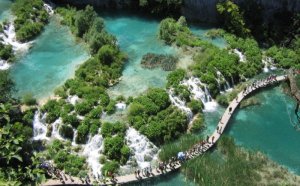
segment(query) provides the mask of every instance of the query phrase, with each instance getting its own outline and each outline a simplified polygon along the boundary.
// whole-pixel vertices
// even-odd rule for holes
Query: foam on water
[[[244,63],[245,61],[246,63],[246,56],[241,52],[237,49],[234,49],[233,52],[235,54],[239,57],[239,61]]]
[[[157,160],[158,150],[158,148],[143,135],[138,132],[138,131],[131,127],[129,127],[126,133],[125,140],[126,138],[126,143],[134,154],[133,156],[135,159],[139,168],[145,168],[150,166],[153,161]],[[147,158],[147,160],[144,159]]]
[[[204,111],[208,111],[210,112],[215,111],[216,108],[218,104],[213,100],[205,84],[201,82],[199,78],[194,77],[190,77],[188,80],[184,80],[180,83],[183,85],[187,86],[189,91],[191,92],[192,98],[196,100],[200,100],[203,103],[204,107]],[[204,88],[201,88],[202,87]]]
[[[101,175],[101,169],[103,165],[100,164],[99,160],[102,149],[103,151],[104,146],[103,139],[102,135],[97,134],[89,139],[88,143],[84,146],[83,155],[87,157],[87,161],[93,172],[94,176],[98,178],[98,175]]]
[[[117,109],[117,110],[122,111],[126,109],[126,103],[122,102],[117,103],[115,106]]]
[[[190,108],[187,107],[185,101],[181,100],[178,96],[175,95],[172,89],[171,88],[168,92],[169,96],[169,98],[172,104],[178,108],[183,111],[187,114],[189,120],[191,120],[193,116],[193,114]]]
[[[41,113],[38,111],[36,111],[34,116],[33,125],[33,139],[36,140],[42,140],[49,139],[46,137],[47,129],[47,125],[46,127],[45,122],[46,114],[44,114],[40,119]]]
[[[0,70],[5,70],[9,69],[11,65],[6,61],[0,59]]]

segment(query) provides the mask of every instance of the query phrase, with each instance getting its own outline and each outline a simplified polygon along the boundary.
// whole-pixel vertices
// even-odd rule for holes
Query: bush
[[[103,137],[111,137],[113,135],[117,135],[115,134],[122,136],[124,136],[127,128],[124,124],[119,122],[113,123],[105,122],[104,124],[103,122],[101,129],[101,133]]]
[[[121,149],[123,148],[124,144],[124,140],[123,138],[119,136],[114,136],[116,137],[109,137],[105,138],[104,143],[104,154],[107,155],[108,158],[114,160],[121,161],[122,154],[121,153]]]
[[[204,107],[202,102],[197,100],[193,100],[195,99],[191,100],[192,101],[188,103],[188,107],[191,109],[194,114],[201,112]]]
[[[92,109],[93,105],[92,104],[86,101],[82,101],[84,102],[78,103],[75,105],[75,110],[79,115],[83,115],[83,116],[90,112],[93,108]]]
[[[101,170],[103,175],[105,176],[109,176],[108,175],[113,173],[117,173],[117,172],[119,168],[119,164],[115,161],[109,161],[105,163]]]
[[[77,135],[75,139],[76,143],[81,144],[85,144],[87,142],[88,138],[89,130],[89,126],[85,124],[81,124],[77,129]]]
[[[227,107],[229,104],[228,100],[226,96],[227,95],[221,94],[223,95],[218,95],[216,99],[218,103],[219,104],[225,107]]]
[[[36,99],[34,98],[32,94],[28,93],[30,94],[25,94],[22,99],[22,103],[30,106],[31,105],[36,105],[37,103]]]
[[[105,164],[106,162],[107,161],[105,156],[101,155],[99,158],[100,165],[101,164]]]
[[[16,18],[14,21],[14,23],[16,31],[16,36],[19,41],[27,41],[32,39],[38,35],[42,30],[44,26],[48,21],[48,14],[44,8],[43,5],[43,1],[41,0],[18,0],[13,3],[12,10]]]
[[[203,115],[199,115],[194,121],[191,128],[191,132],[198,132],[204,129],[205,126],[204,119]]]
[[[59,134],[64,138],[68,139],[72,141],[74,134],[73,128],[67,125],[64,124],[60,126],[59,130]]]
[[[66,114],[62,116],[62,120],[64,124],[69,125],[69,123],[72,127],[77,128],[80,122],[79,121],[79,120],[75,114],[71,114],[71,115]]]

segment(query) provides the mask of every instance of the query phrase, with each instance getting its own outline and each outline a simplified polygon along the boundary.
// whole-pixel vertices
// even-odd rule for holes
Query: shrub
[[[80,115],[84,115],[88,113],[92,108],[93,105],[90,103],[86,101],[82,101],[84,102],[78,103],[75,105],[75,111]]]
[[[88,138],[89,130],[89,126],[85,124],[81,124],[77,129],[77,133],[76,140],[75,138],[76,143],[81,144],[85,144],[87,142]]]
[[[60,126],[59,130],[59,134],[64,138],[68,139],[72,141],[74,133],[73,128],[67,125],[64,124]]]
[[[190,100],[192,101],[188,103],[188,107],[191,109],[194,114],[201,112],[203,108],[203,103],[200,101],[196,100],[192,99],[194,100]]]
[[[124,140],[123,138],[119,136],[114,136],[116,137],[109,137],[105,138],[104,143],[104,153],[109,159],[116,160],[120,161],[121,159],[121,150],[124,144]]]
[[[70,124],[72,127],[77,128],[79,124],[79,120],[75,114],[71,114],[71,115],[66,114],[62,116],[62,119],[63,123],[67,125]]]
[[[107,161],[104,165],[101,170],[103,175],[106,176],[110,175],[108,174],[116,173],[118,171],[119,167],[119,166],[118,162],[114,161]]]

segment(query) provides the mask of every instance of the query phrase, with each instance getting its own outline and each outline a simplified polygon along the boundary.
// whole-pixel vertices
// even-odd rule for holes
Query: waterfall
[[[237,49],[234,49],[233,52],[234,54],[238,55],[239,58],[239,62],[246,62],[246,56],[241,52]]]
[[[125,140],[126,138],[126,143],[134,154],[133,156],[136,160],[137,164],[139,168],[145,168],[150,166],[152,161],[155,160],[157,160],[158,148],[143,135],[138,132],[138,131],[131,127],[130,126],[126,132]]]
[[[51,136],[58,139],[62,140],[66,140],[59,134],[59,127],[61,123],[62,125],[62,119],[60,118],[56,120],[52,125],[52,134]]]
[[[224,87],[224,91],[232,91],[232,88],[230,87],[230,83],[227,81],[222,73],[216,69],[217,76],[218,76],[216,80],[218,82],[218,86],[219,86],[220,93],[224,93],[223,92],[221,88],[221,83]],[[231,75],[232,87],[234,84],[233,78]]]
[[[120,110],[121,111],[126,109],[126,104],[124,102],[120,102],[115,105],[115,107],[118,109],[116,110]]]
[[[70,104],[74,105],[80,100],[78,96],[77,95],[71,96],[69,95],[67,99],[67,100]]]
[[[45,10],[46,10],[49,15],[53,15],[54,13],[54,11],[51,5],[46,3],[43,4],[45,5],[43,5]]]
[[[4,29],[3,33],[0,33],[0,42],[2,38],[2,43],[6,45],[11,45],[15,53],[16,52],[23,52],[27,51],[32,43],[32,42],[25,43],[21,43],[17,41],[16,36],[15,28],[12,20],[8,25],[4,25]]]
[[[275,67],[274,60],[270,57],[263,57],[262,62],[264,65],[263,71],[266,73],[270,71],[271,70],[276,70],[277,68]]]
[[[78,134],[78,131],[75,129],[73,129],[74,135],[73,134],[72,144],[71,142],[72,146],[76,146],[79,144],[76,144],[76,138]]]
[[[5,70],[9,69],[11,65],[6,61],[0,59],[0,70]]]
[[[88,143],[84,146],[83,155],[87,157],[87,160],[88,164],[91,168],[95,177],[98,178],[99,175],[101,175],[101,170],[102,166],[99,161],[100,156],[100,152],[101,150],[102,152],[104,143],[103,142],[103,136],[98,134],[94,136],[89,138]]]
[[[190,108],[189,108],[185,105],[186,103],[176,96],[174,94],[172,89],[170,89],[169,92],[169,98],[172,104],[176,106],[178,108],[183,111],[187,114],[189,120],[191,120],[191,119],[193,116],[193,114]]]
[[[46,114],[43,115],[41,119],[40,117],[41,113],[38,111],[36,111],[34,116],[33,125],[33,139],[36,140],[42,140],[49,139],[46,136],[47,130],[47,126],[43,123],[45,122]]]
[[[214,101],[213,101],[206,84],[202,83],[199,78],[193,77],[192,77],[187,80],[182,81],[181,84],[187,86],[189,90],[193,96],[192,98],[196,99],[194,100],[199,100],[203,103],[204,107],[204,111],[213,111],[216,109],[217,105],[218,104]],[[201,88],[202,87],[204,88]]]

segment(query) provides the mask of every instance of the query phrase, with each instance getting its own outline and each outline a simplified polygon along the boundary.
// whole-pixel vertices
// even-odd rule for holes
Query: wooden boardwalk
[[[270,79],[260,80],[254,83],[238,94],[236,98],[231,102],[225,111],[222,117],[219,121],[217,127],[213,133],[208,139],[208,141],[203,145],[204,147],[201,152],[193,154],[190,158],[193,158],[202,154],[212,147],[219,139],[223,133],[226,127],[227,126],[232,115],[242,100],[247,96],[255,91],[259,89],[275,83],[287,80],[287,75],[283,75],[281,76],[276,76]],[[131,174],[122,176],[117,176],[115,182],[110,181],[104,182],[98,182],[98,185],[112,185],[128,183],[133,182],[137,182],[141,180],[144,180],[163,175],[178,169],[182,166],[178,161],[177,163],[172,169],[168,167],[163,173],[158,171],[154,168],[150,176],[140,176],[138,179],[135,174]],[[88,185],[90,184],[82,182],[79,178],[73,178],[74,180],[73,182],[69,179],[65,181],[65,185]],[[64,185],[59,180],[51,179],[41,185],[47,186],[60,185]],[[91,179],[90,185],[91,184],[96,180]]]

